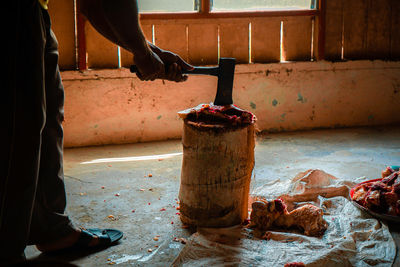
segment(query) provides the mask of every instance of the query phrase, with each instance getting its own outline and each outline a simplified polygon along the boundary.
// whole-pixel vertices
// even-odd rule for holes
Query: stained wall
[[[234,103],[240,107],[254,112],[258,119],[257,124],[260,131],[292,131],[308,129],[395,124],[400,123],[400,62],[393,62],[361,60],[335,63],[325,61],[264,64],[245,64],[236,66],[233,94]],[[158,80],[153,82],[142,82],[126,69],[111,69],[113,70],[63,71],[62,75],[66,94],[65,117],[64,127],[65,131],[65,147],[139,142],[180,138],[182,130],[182,122],[177,115],[178,111],[203,103],[212,102],[215,96],[218,78],[205,76],[191,76],[186,83],[178,83]]]

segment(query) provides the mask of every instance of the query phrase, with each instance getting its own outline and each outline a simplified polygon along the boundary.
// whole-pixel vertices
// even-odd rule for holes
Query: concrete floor
[[[176,210],[178,197],[182,149],[180,139],[162,142],[69,149],[65,149],[65,179],[68,195],[68,212],[76,225],[85,227],[116,228],[124,231],[125,236],[119,244],[102,251],[87,255],[59,255],[58,258],[66,259],[80,266],[103,266],[114,263],[120,266],[168,266],[179,253],[184,244],[173,241],[175,237],[189,237],[194,230],[183,228]],[[363,176],[373,179],[379,177],[381,170],[387,165],[400,165],[400,127],[380,127],[327,130],[273,134],[268,134],[258,138],[256,146],[256,163],[251,187],[254,188],[276,178],[289,179],[299,172],[312,168],[318,168],[336,176],[350,179]],[[31,245],[25,252],[29,258],[48,258],[49,256],[42,255]],[[399,226],[390,226],[399,246]],[[394,266],[400,266],[398,258]]]

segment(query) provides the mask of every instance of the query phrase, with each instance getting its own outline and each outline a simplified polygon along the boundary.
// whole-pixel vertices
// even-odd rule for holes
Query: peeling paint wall
[[[258,119],[257,125],[260,130],[271,131],[290,131],[306,129],[374,125],[400,123],[400,62],[367,61],[333,62],[307,62],[264,64],[238,65],[236,69],[233,93],[234,104],[255,113]],[[182,124],[177,115],[177,111],[203,103],[212,102],[215,96],[218,78],[209,76],[191,76],[186,83],[177,83],[165,81],[142,82],[126,69],[117,70],[90,70],[85,72],[71,71],[62,72],[66,96],[64,129],[65,129],[65,147],[138,142],[181,138]]]

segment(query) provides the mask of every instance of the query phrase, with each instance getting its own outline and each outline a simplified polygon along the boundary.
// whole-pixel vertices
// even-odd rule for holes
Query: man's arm
[[[181,69],[191,69],[192,67],[185,62],[178,56],[170,52],[162,50],[155,46],[148,44],[141,29],[139,20],[137,0],[80,0],[80,10],[95,28],[99,32],[109,40],[130,51],[135,55],[135,63],[140,71],[139,77],[143,80],[153,80],[157,78],[167,79],[177,81],[182,81],[188,78],[181,74]],[[167,73],[165,73],[165,65],[167,65]]]

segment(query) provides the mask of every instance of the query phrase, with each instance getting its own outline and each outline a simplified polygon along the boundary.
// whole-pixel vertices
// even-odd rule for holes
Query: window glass
[[[212,0],[212,11],[238,11],[242,10],[246,11],[265,10],[289,10],[310,9],[314,9],[316,8],[315,4],[316,0]]]
[[[139,10],[140,13],[159,12],[179,12],[198,11],[199,7],[199,0],[138,0],[138,4]]]

